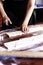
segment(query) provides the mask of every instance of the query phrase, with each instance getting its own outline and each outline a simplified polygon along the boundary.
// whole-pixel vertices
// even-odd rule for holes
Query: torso
[[[27,7],[27,0],[6,0],[4,1],[4,6],[7,7],[6,9],[9,9],[14,11],[16,11],[20,13],[21,11],[26,10],[26,7]],[[20,11],[20,12],[19,11]]]
[[[6,0],[2,3],[4,3],[4,7],[7,13],[7,11],[13,12],[14,16],[15,16],[19,19],[17,20],[18,22],[24,19],[26,13],[27,3],[28,0]],[[14,18],[13,17],[13,19],[14,19]],[[18,23],[17,22],[17,24],[18,24]]]

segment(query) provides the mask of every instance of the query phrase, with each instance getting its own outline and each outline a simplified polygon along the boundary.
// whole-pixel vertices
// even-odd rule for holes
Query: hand
[[[12,24],[12,23],[9,17],[8,16],[4,16],[3,19],[4,23],[7,25]]]
[[[22,31],[25,32],[29,31],[28,25],[24,23],[22,25]]]

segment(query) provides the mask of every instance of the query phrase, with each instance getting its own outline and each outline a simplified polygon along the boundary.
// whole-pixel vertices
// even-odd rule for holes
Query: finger
[[[24,28],[24,32],[26,33],[27,32],[27,28]]]
[[[24,32],[24,27],[22,27],[22,31]]]
[[[9,18],[9,23],[12,24],[11,20]]]
[[[28,27],[24,27],[24,32],[28,32],[29,31]]]
[[[27,30],[27,28],[25,27],[23,27],[23,32],[26,32]]]
[[[7,26],[8,24],[8,20],[6,18],[5,23]]]

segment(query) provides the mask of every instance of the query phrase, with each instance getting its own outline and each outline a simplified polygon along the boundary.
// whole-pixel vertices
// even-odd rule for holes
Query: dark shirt
[[[15,20],[18,21],[20,24],[22,19],[23,20],[25,16],[26,13],[27,3],[28,0],[6,0],[2,3],[4,4],[4,8],[6,12],[12,21],[15,21],[14,20],[14,16],[15,18]],[[13,15],[12,16],[12,14],[13,14]],[[16,20],[16,19],[17,19],[18,20]],[[15,22],[13,22],[13,23],[14,23]],[[18,24],[18,23],[17,22],[17,24]]]
[[[22,15],[26,12],[27,4],[27,0],[5,0],[4,3],[5,10],[6,10],[9,11],[7,10],[14,12],[12,13],[16,13],[14,14],[18,16],[21,15]]]

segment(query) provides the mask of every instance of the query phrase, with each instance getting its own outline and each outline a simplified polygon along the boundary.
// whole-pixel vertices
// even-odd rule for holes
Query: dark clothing
[[[5,0],[3,3],[4,8],[7,14],[11,20],[12,22],[12,27],[17,26],[21,26],[22,23],[25,17],[26,13],[27,8],[26,10],[27,6],[28,0]],[[5,25],[4,24],[4,26],[5,26]]]

